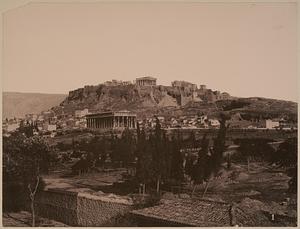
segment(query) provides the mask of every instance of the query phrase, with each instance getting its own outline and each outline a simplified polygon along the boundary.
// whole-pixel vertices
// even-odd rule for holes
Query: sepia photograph
[[[144,1],[87,1],[32,0],[8,1],[1,2],[2,24],[2,189],[2,226],[7,227],[297,227],[298,152],[297,2],[264,2]]]

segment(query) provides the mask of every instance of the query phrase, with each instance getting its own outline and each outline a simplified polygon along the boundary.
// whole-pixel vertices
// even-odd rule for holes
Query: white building
[[[18,129],[19,127],[19,123],[11,123],[13,124],[8,124],[7,127],[7,132],[12,132]]]
[[[211,119],[209,120],[210,126],[215,127],[219,127],[220,125],[220,124],[219,120],[215,119]]]
[[[49,131],[56,131],[56,125],[54,124],[45,124],[44,126],[44,130]]]
[[[268,119],[266,120],[265,121],[265,128],[268,129],[274,129],[280,126],[279,121],[275,121]]]

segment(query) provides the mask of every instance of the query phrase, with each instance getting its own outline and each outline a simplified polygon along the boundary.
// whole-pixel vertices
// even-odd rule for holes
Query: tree
[[[220,121],[220,128],[218,132],[217,137],[214,141],[213,147],[209,147],[209,143],[207,139],[206,140],[206,135],[204,135],[201,144],[201,149],[199,152],[197,163],[193,166],[192,179],[196,185],[201,183],[206,182],[205,189],[203,193],[202,198],[205,195],[209,185],[210,180],[214,178],[218,173],[221,166],[222,161],[223,157],[223,153],[226,149],[225,142],[227,129],[229,128],[229,125],[226,125],[226,121],[229,118],[225,114],[221,113],[219,123]],[[196,186],[194,186],[194,193]]]
[[[192,194],[193,194],[197,186],[197,185],[201,184],[205,181],[206,181],[209,175],[209,162],[211,154],[210,156],[209,152],[209,139],[206,138],[206,134],[205,134],[202,139],[200,145],[201,147],[198,153],[198,158],[196,164],[192,164],[192,161],[189,161],[190,170],[190,174],[191,178],[193,181],[194,186]]]
[[[275,153],[271,154],[270,153],[269,159],[270,163],[274,163],[281,167],[285,169],[287,173],[287,175],[291,177],[291,179],[289,182],[289,190],[294,193],[297,193],[297,138],[290,138],[280,144],[278,149]]]
[[[50,149],[48,145],[43,138],[35,136],[33,137],[27,137],[17,132],[9,137],[5,137],[3,143],[3,149],[4,187],[4,196],[14,198],[11,193],[6,193],[10,190],[11,181],[18,185],[23,193],[15,193],[13,193],[17,195],[22,194],[22,203],[25,204],[26,200],[26,196],[24,196],[24,192],[26,192],[26,189],[29,195],[32,215],[32,226],[35,226],[35,212],[34,203],[35,197],[37,192],[43,188],[44,184],[41,178],[41,174],[47,172],[49,168],[49,164],[52,158],[50,153]]]
[[[154,173],[156,181],[156,190],[159,194],[161,181],[165,179],[166,177],[166,144],[164,144],[163,139],[163,131],[162,131],[159,119],[156,116],[156,124],[154,132],[154,136],[151,138],[154,148],[152,152],[153,165],[154,169]]]
[[[243,159],[247,160],[247,169],[249,172],[250,168],[250,164],[251,158],[254,158],[259,159],[257,158],[268,160],[269,156],[273,157],[274,155],[274,151],[270,145],[267,143],[271,141],[267,139],[257,138],[255,139],[238,139],[237,141],[238,145],[239,143],[238,154],[234,156]]]
[[[147,141],[145,131],[140,129],[139,125],[137,125],[137,145],[136,154],[137,158],[136,171],[136,177],[139,184],[141,184],[142,188],[142,193],[145,194],[146,186],[147,184],[151,182],[153,177],[152,158],[152,149],[153,149],[150,143],[150,141]]]
[[[180,151],[179,141],[174,138],[172,138],[171,145],[171,154],[170,156],[169,154],[171,163],[170,174],[170,178],[174,179],[179,182],[183,180],[184,176],[183,169],[183,160],[182,155]],[[165,145],[167,146],[171,143],[167,144]],[[167,167],[168,169],[168,166]]]

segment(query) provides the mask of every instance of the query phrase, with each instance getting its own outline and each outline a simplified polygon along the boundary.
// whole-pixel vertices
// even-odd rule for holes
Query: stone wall
[[[106,196],[99,196],[86,193],[80,193],[68,191],[54,190],[48,190],[40,193],[36,198],[35,204],[37,215],[58,221],[71,226],[118,226],[122,218],[126,217],[133,208],[133,203],[125,199]]]
[[[47,190],[42,192],[37,195],[35,202],[36,209],[37,215],[62,222],[68,225],[73,226],[78,225],[77,214],[77,193],[68,191],[51,190]]]
[[[115,200],[111,199],[104,199],[101,197],[91,195],[79,194],[78,197],[78,204],[77,208],[78,220],[78,224],[81,226],[121,226],[117,224],[121,220],[121,218],[126,216],[133,208],[133,204],[119,202]]]

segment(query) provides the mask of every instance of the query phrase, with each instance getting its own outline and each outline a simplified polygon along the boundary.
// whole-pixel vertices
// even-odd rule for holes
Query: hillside
[[[62,94],[52,94],[32,93],[28,93],[8,92],[3,92],[2,96],[3,98],[3,112],[2,117],[5,118],[22,117],[26,114],[33,113],[38,113],[50,109],[51,107],[59,105],[67,96]]]
[[[297,103],[293,102],[280,100],[254,97],[250,98],[233,98],[229,100],[220,100],[212,102],[206,101],[206,98],[198,93],[196,98],[188,88],[176,88],[168,86],[141,87],[135,85],[113,86],[106,86],[101,84],[96,86],[86,86],[70,92],[68,96],[59,106],[52,108],[59,114],[62,110],[66,113],[72,114],[77,109],[82,109],[87,108],[92,112],[100,112],[110,110],[128,110],[136,112],[140,118],[152,116],[154,114],[158,115],[171,116],[193,115],[201,113],[207,114],[214,116],[223,110],[232,114],[239,113],[247,120],[255,118],[272,118],[287,117],[295,121],[297,117]]]

